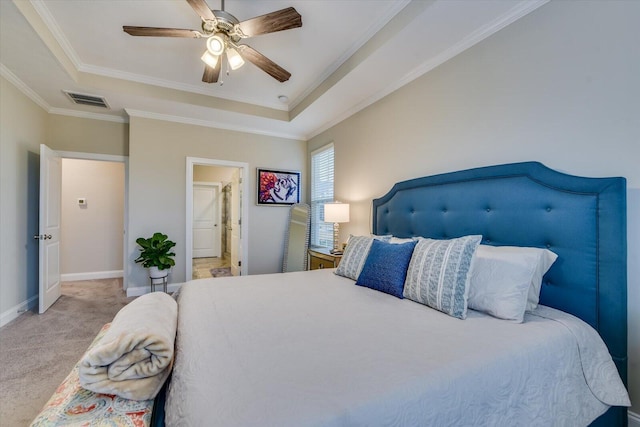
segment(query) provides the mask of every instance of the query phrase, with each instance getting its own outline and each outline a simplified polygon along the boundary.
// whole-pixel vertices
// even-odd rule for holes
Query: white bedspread
[[[520,325],[471,311],[466,320],[456,319],[422,305],[355,285],[354,281],[333,275],[331,270],[316,270],[308,272],[197,280],[183,285],[179,299],[178,332],[174,373],[168,396],[166,421],[168,426],[567,426],[585,426],[612,405],[629,405],[629,399],[603,343],[581,320],[543,306]]]

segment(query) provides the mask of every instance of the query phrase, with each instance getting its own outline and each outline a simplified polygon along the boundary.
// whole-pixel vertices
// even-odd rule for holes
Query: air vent
[[[100,96],[84,94],[77,93],[69,91],[63,91],[75,104],[92,106],[96,107],[105,108],[109,109],[110,108],[104,98]]]

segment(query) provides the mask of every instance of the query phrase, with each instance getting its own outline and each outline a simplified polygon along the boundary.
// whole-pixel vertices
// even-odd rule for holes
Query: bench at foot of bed
[[[102,425],[125,425],[145,427],[151,424],[153,406],[154,400],[137,401],[129,400],[113,395],[91,392],[81,387],[78,374],[78,364],[76,364],[70,373],[58,387],[55,392],[32,423],[31,426],[79,426]],[[90,350],[102,337],[110,327],[110,322],[103,327],[89,347]]]

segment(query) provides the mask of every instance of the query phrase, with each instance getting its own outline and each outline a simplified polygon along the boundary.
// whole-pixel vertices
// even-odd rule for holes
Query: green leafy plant
[[[134,260],[137,263],[142,263],[143,266],[147,268],[155,266],[160,270],[168,269],[176,264],[172,257],[176,254],[170,250],[177,244],[169,239],[168,241],[168,236],[156,231],[151,238],[139,238],[135,241],[141,248],[141,252],[138,258]]]

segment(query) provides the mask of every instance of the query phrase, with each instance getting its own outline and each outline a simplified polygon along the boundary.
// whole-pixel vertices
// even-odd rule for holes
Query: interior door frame
[[[193,170],[195,165],[226,167],[237,168],[242,169],[242,181],[240,184],[242,191],[240,220],[241,246],[241,257],[242,263],[240,269],[242,275],[248,275],[248,226],[249,222],[248,213],[249,208],[248,199],[249,190],[248,185],[249,180],[247,178],[249,170],[249,163],[194,157],[186,157],[186,193],[185,220],[186,226],[185,241],[185,276],[186,280],[191,280],[193,273],[193,252],[192,248],[193,244],[193,238],[192,234],[193,224]]]
[[[62,151],[56,150],[63,159],[75,159],[86,160],[103,161],[124,163],[124,203],[123,208],[124,212],[123,231],[123,290],[128,288],[129,267],[128,250],[128,226],[129,222],[128,205],[129,177],[129,160],[128,156],[114,155],[80,152]]]

